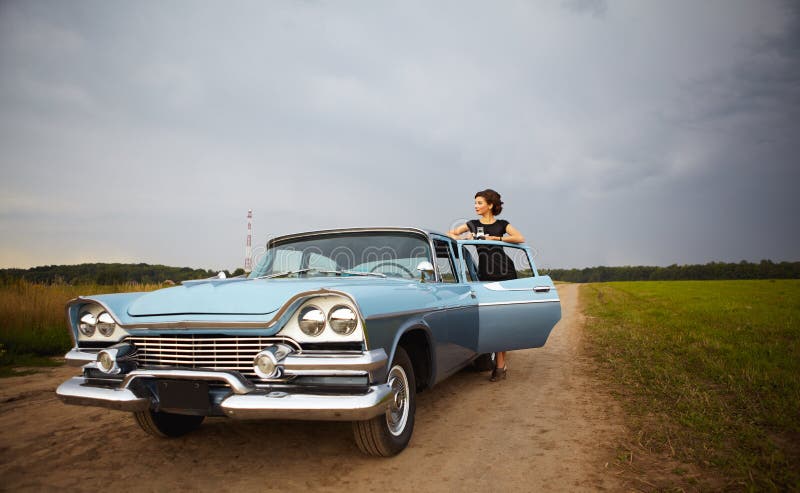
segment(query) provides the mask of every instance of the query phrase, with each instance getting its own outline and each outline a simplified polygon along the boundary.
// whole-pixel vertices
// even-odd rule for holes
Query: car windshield
[[[350,232],[322,234],[270,243],[263,257],[249,277],[254,278],[286,278],[328,276],[362,276],[393,277],[416,279],[420,276],[415,267],[422,261],[431,261],[430,249],[426,238],[422,235],[409,232]]]

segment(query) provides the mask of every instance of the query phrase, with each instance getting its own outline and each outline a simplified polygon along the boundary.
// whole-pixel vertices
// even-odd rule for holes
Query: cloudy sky
[[[522,231],[546,268],[752,260],[800,260],[800,161],[800,9],[795,1],[610,1],[595,0],[468,2],[166,1],[0,1],[0,267],[103,261],[142,262],[232,269],[243,264],[246,209],[253,208],[256,242],[288,232],[346,226],[417,225],[443,231],[473,216],[473,193],[489,186],[504,195],[504,217]]]

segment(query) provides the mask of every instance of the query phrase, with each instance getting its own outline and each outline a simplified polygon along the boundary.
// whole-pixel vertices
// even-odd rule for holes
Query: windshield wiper
[[[353,271],[349,270],[321,270],[318,272],[325,273],[329,273],[341,275],[341,274],[345,274],[361,276],[371,276],[384,278],[388,277],[385,274],[376,272]]]
[[[277,273],[267,275],[259,276],[252,279],[268,279],[286,276],[294,274],[299,274],[308,272],[315,269],[308,268],[304,268],[306,269],[293,270]]]

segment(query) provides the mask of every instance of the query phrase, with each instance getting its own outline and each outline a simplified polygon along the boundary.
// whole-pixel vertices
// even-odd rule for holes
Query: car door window
[[[491,252],[509,258],[513,264],[513,268],[517,279],[533,277],[533,271],[526,251],[522,248],[503,246],[501,252]],[[480,261],[486,261],[489,257],[486,255],[479,255],[476,246],[471,244],[463,246],[463,255],[466,266],[467,273],[470,279],[476,281],[491,281],[495,279],[479,279],[480,265]],[[512,274],[509,278],[515,278]]]
[[[440,240],[434,239],[435,256],[436,264],[440,273],[443,282],[448,283],[453,283],[457,282],[453,260],[447,242]]]
[[[526,251],[522,248],[510,247],[504,247],[505,254],[512,259],[516,273],[517,279],[533,277],[533,271]]]
[[[476,262],[477,256],[475,253],[475,249],[472,245],[468,245],[463,247],[462,252],[462,257],[464,261],[466,269],[466,274],[469,282],[474,282],[479,281],[478,275],[477,264]]]

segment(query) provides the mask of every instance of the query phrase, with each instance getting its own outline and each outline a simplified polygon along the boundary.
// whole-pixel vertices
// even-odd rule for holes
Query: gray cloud
[[[406,224],[445,230],[457,219],[471,217],[473,192],[490,186],[504,194],[508,219],[526,234],[546,266],[691,262],[768,258],[798,260],[800,236],[792,222],[798,208],[796,150],[800,104],[798,10],[793,3],[765,2],[539,2],[421,4],[238,2],[226,7],[214,2],[122,3],[84,1],[67,4],[4,2],[0,10],[0,265],[11,266],[99,260],[126,260],[227,268],[241,264],[245,210],[255,209],[257,236],[336,226]]]
[[[608,8],[607,0],[565,0],[563,3],[566,8],[578,12],[587,12],[595,16],[599,16],[604,14]]]

